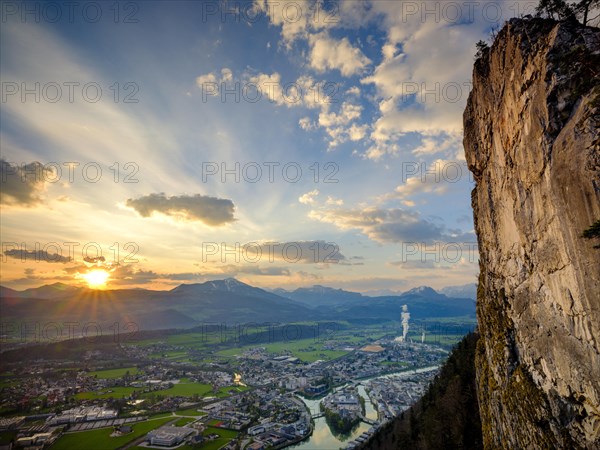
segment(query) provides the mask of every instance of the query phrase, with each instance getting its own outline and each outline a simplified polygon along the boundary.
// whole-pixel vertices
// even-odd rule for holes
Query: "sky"
[[[322,285],[374,294],[401,292],[423,284],[436,288],[477,282],[478,256],[469,196],[474,184],[465,162],[462,141],[462,115],[468,96],[477,40],[490,40],[490,33],[510,17],[532,12],[537,2],[370,1],[268,0],[227,2],[207,1],[55,2],[2,2],[0,73],[2,84],[0,135],[2,165],[1,218],[2,251],[1,284],[18,290],[56,282],[87,285],[101,275],[96,287],[170,289],[177,285],[231,277],[264,288]]]

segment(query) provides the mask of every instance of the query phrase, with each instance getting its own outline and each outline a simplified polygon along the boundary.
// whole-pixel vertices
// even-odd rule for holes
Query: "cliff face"
[[[481,336],[477,354],[477,383],[485,448],[600,448],[600,250],[593,247],[596,242],[581,238],[582,232],[600,218],[600,34],[597,29],[542,19],[513,19],[501,31],[492,47],[475,64],[473,87],[464,116],[466,158],[477,183],[472,198],[480,255],[480,282],[478,294],[478,317]]]

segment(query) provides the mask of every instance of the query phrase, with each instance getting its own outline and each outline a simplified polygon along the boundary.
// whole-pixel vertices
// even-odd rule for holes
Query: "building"
[[[81,422],[112,419],[117,418],[117,411],[115,410],[94,406],[88,407],[78,407],[63,411],[60,415],[55,416],[48,419],[48,425],[52,426],[57,425]]]
[[[260,442],[254,442],[246,447],[246,450],[264,450],[265,448],[264,444]]]
[[[183,442],[186,437],[195,432],[195,430],[191,428],[185,427],[164,426],[155,430],[151,431],[147,434],[146,439],[151,445],[162,446],[168,447],[177,445]]]
[[[325,383],[317,386],[309,386],[305,388],[305,390],[306,394],[311,395],[320,395],[325,393],[328,391],[328,387]]]

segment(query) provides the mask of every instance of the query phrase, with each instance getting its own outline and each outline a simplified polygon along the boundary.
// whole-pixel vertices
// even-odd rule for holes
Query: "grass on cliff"
[[[596,239],[600,238],[600,220],[597,220],[596,222],[583,232],[582,237],[586,239]],[[600,248],[600,244],[594,246],[594,248]]]

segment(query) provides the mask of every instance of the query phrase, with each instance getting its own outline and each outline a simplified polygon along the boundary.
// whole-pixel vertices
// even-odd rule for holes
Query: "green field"
[[[156,419],[134,424],[132,433],[118,437],[109,437],[114,428],[107,428],[80,432],[68,433],[59,438],[51,448],[53,450],[71,450],[75,449],[96,450],[114,450],[144,435],[150,431],[172,420],[172,418],[168,418]]]
[[[341,357],[349,352],[341,350],[324,350],[322,342],[317,342],[313,339],[305,339],[303,340],[289,341],[255,345],[233,348],[220,351],[216,353],[221,356],[228,357],[238,356],[243,354],[245,350],[258,347],[264,347],[268,353],[275,355],[280,355],[289,353],[305,362],[313,362],[317,360],[329,360]]]
[[[204,437],[210,434],[217,434],[221,437],[213,441],[205,441],[200,448],[203,450],[217,450],[232,440],[236,438],[238,433],[234,431],[209,426],[203,433]]]
[[[83,392],[75,394],[75,398],[79,400],[93,400],[98,399],[117,398],[129,397],[135,390],[140,391],[140,388],[126,387],[113,387],[105,389],[99,392]]]
[[[130,375],[134,375],[138,373],[138,369],[135,367],[127,367],[125,368],[111,369],[99,371],[91,372],[87,375],[92,376],[96,376],[100,379],[115,379],[123,377],[128,371]]]
[[[163,353],[154,353],[149,355],[151,358],[166,361],[164,360],[173,361],[179,361],[189,359],[188,351],[168,351]]]
[[[208,395],[212,390],[212,385],[200,383],[192,382],[174,384],[171,388],[163,390],[159,390],[145,393],[141,394],[141,397],[149,397],[153,394],[159,396],[173,396],[192,397],[196,394],[202,397]]]
[[[221,342],[221,338],[219,332],[210,332],[204,333],[194,332],[173,334],[163,337],[159,340],[147,339],[134,342],[135,345],[143,346],[156,344],[158,340],[165,343],[165,344],[177,346],[188,346],[192,345],[195,348],[205,346],[211,346]]]
[[[135,392],[139,392],[139,398],[148,398],[153,396],[161,396],[165,397],[170,396],[193,397],[197,394],[200,397],[210,396],[225,397],[233,393],[241,392],[247,390],[247,387],[239,386],[231,386],[220,388],[218,392],[213,393],[211,385],[202,383],[185,381],[188,379],[182,379],[183,382],[175,384],[170,388],[148,392],[142,392],[142,388],[126,387],[111,387],[98,392],[83,392],[75,394],[75,399],[80,400],[90,400],[128,397]],[[196,412],[195,415],[202,415],[203,413]]]
[[[180,427],[184,426],[192,422],[195,422],[197,419],[185,417],[183,417],[176,421],[174,425]]]
[[[176,418],[175,417],[172,412],[162,412],[158,413],[150,414],[150,419],[155,419],[169,417],[172,419]]]
[[[192,417],[203,416],[207,414],[204,412],[198,411],[195,409],[183,409],[185,410],[180,410],[175,412],[176,415],[181,416],[194,416]]]
[[[246,391],[250,388],[249,387],[243,386],[228,386],[226,387],[222,387],[215,393],[213,393],[213,395],[219,398],[227,397],[227,396],[238,393]]]

